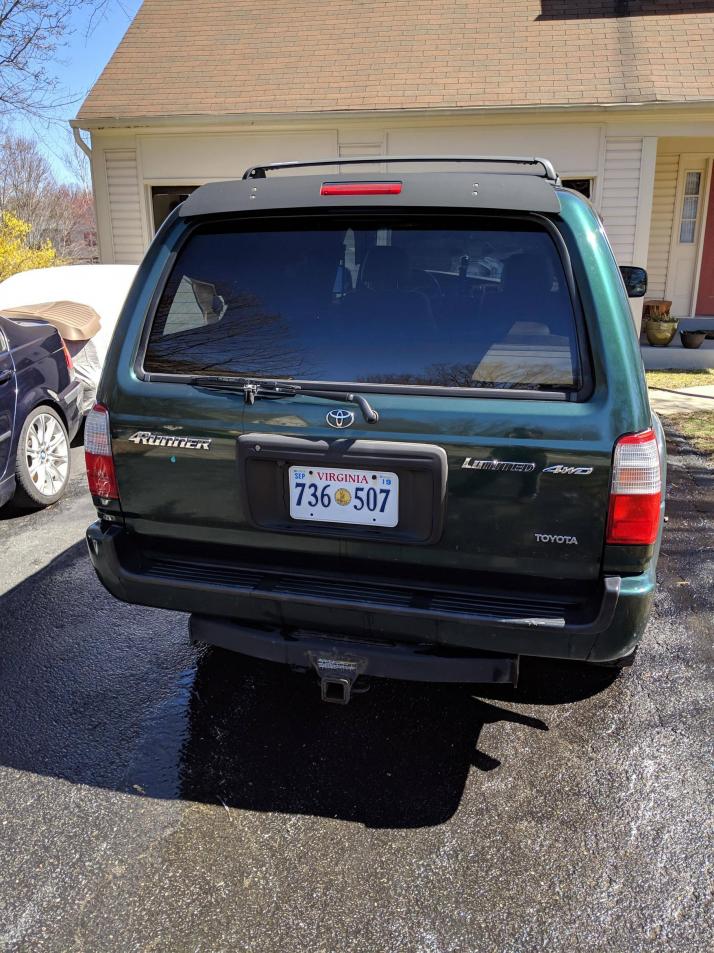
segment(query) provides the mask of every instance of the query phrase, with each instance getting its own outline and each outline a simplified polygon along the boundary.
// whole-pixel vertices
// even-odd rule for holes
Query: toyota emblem
[[[354,423],[355,415],[353,412],[346,410],[341,409],[337,410],[332,410],[326,414],[326,420],[329,426],[339,429],[342,429],[350,426]]]

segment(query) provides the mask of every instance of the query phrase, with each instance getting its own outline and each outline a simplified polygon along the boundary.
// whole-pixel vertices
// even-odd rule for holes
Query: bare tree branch
[[[0,119],[6,119],[20,115],[47,118],[52,110],[76,102],[82,93],[64,91],[48,67],[52,59],[65,44],[74,30],[72,17],[84,8],[89,15],[88,32],[92,30],[106,13],[110,0],[0,0]]]

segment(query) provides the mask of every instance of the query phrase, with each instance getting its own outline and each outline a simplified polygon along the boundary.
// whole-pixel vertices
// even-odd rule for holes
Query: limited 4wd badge
[[[162,447],[174,449],[209,450],[212,442],[210,438],[168,435],[157,433],[138,431],[128,438],[132,442],[138,445]]]
[[[477,459],[466,456],[460,469],[478,470],[483,471],[530,473],[536,469],[536,464],[532,462],[512,461],[502,461],[490,459]],[[577,467],[558,464],[543,468],[541,472],[550,474],[586,476],[593,472],[593,467]]]

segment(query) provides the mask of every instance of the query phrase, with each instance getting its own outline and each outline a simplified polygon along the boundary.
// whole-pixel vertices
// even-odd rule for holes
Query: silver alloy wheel
[[[63,488],[68,476],[69,460],[69,450],[68,441],[63,429],[57,420],[49,414],[39,413],[32,421],[28,429],[25,442],[25,451],[30,479],[39,493],[48,497],[54,496]]]

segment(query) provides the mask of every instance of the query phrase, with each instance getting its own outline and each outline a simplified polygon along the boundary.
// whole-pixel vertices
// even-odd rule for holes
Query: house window
[[[587,198],[592,200],[593,182],[593,178],[569,178],[561,180],[563,187],[579,192]]]
[[[154,231],[157,231],[163,222],[174,209],[188,197],[198,186],[192,185],[152,186],[151,193]]]
[[[693,244],[695,240],[697,218],[699,206],[702,174],[696,171],[686,173],[679,242],[683,244]]]

